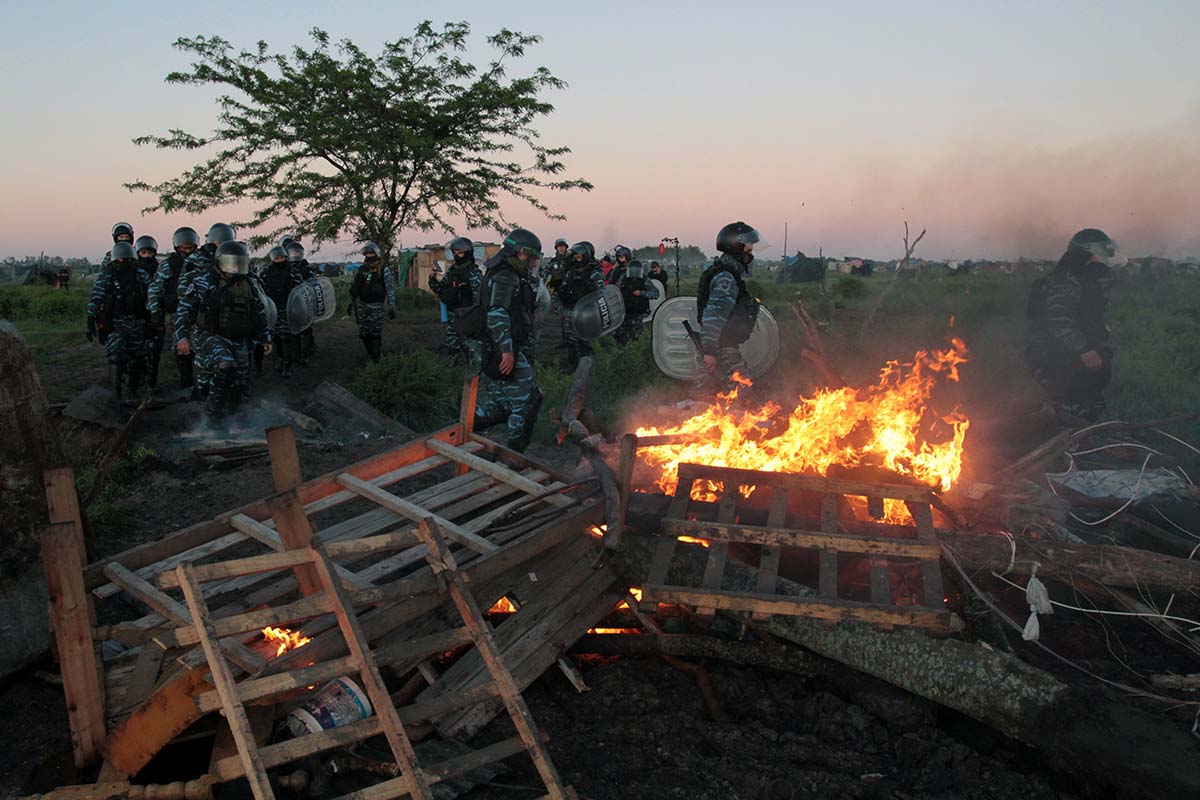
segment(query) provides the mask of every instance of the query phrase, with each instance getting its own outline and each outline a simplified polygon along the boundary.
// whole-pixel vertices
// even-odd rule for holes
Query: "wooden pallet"
[[[720,610],[747,612],[760,619],[769,614],[804,616],[834,621],[857,620],[885,626],[907,626],[947,632],[954,624],[953,615],[945,608],[937,543],[927,490],[914,486],[863,483],[803,475],[758,472],[684,463],[679,469],[679,481],[666,518],[643,593],[644,608],[651,609],[661,602],[694,606],[701,615]],[[778,568],[784,551],[795,548],[816,553],[818,578],[815,597],[776,594]],[[706,566],[699,586],[670,584],[668,576],[681,536],[702,540],[708,545]],[[757,586],[751,591],[733,591],[722,587],[730,545],[759,550]],[[847,589],[839,584],[839,558],[868,558],[869,599],[847,599]],[[921,596],[917,605],[891,595],[891,577],[894,570],[920,570]],[[875,521],[883,517],[885,500],[902,501],[916,525],[889,525]],[[694,484],[699,480],[720,487],[720,500],[714,505],[690,500]],[[788,509],[806,498],[819,506],[819,525],[806,524]],[[741,489],[750,489],[760,517],[764,498],[767,504],[765,524],[742,524],[741,517],[752,504],[744,498]],[[847,521],[847,498],[864,498],[870,520]]]
[[[467,697],[444,697],[434,708],[413,706],[398,710],[393,704],[347,590],[320,543],[276,554],[198,566],[186,562],[158,579],[162,588],[182,588],[193,623],[176,631],[179,640],[198,640],[210,668],[216,692],[199,695],[197,703],[208,708],[219,702],[236,744],[238,755],[215,763],[219,778],[246,777],[256,800],[275,798],[266,771],[321,751],[352,744],[382,732],[402,774],[354,795],[384,800],[405,795],[430,800],[434,783],[524,750],[530,755],[551,799],[575,797],[572,788],[563,784],[517,686],[502,659],[489,628],[450,551],[439,523],[428,515],[418,524],[418,535],[426,549],[425,560],[452,601],[464,625],[422,642],[408,642],[410,652],[436,652],[455,644],[472,643],[485,663],[490,678]],[[239,575],[299,568],[310,569],[318,590],[308,597],[306,607],[273,614],[278,620],[332,613],[349,651],[349,656],[256,680],[237,682],[220,642],[224,636],[258,627],[262,615],[254,613],[217,621],[211,616],[200,584]],[[373,706],[374,716],[344,727],[308,735],[259,749],[252,731],[244,703],[289,692],[345,675],[357,675]],[[427,767],[419,764],[404,722],[420,719],[492,696],[501,698],[519,735],[513,739]],[[289,502],[299,507],[293,494]]]

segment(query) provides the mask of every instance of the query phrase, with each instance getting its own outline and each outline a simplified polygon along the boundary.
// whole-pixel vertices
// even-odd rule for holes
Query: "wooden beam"
[[[832,534],[777,528],[667,518],[662,521],[662,532],[677,536],[682,535],[719,541],[754,543],[758,544],[835,550],[845,552],[915,558],[940,558],[940,546],[936,543],[878,537],[864,537],[842,534]]]
[[[621,442],[616,479],[620,501],[619,524],[620,530],[613,532],[613,547],[619,546],[619,537],[623,531],[629,508],[630,496],[634,469],[636,465],[636,452],[639,445],[638,437],[634,434],[625,434],[622,438]]]
[[[303,553],[314,541],[313,530],[295,489],[288,489],[270,498],[267,502],[281,539],[289,550]],[[307,596],[318,593],[321,589],[312,564],[299,564],[292,568],[302,593]]]
[[[218,638],[212,626],[212,622],[199,583],[195,578],[190,564],[184,563],[175,569],[189,610],[200,632],[200,640],[221,700],[227,722],[237,744],[244,773],[256,800],[273,800],[274,796],[264,765],[261,760],[248,717],[240,699],[234,677],[217,644]]]
[[[462,545],[481,553],[494,552],[500,548],[484,538],[417,505],[379,488],[360,480],[346,473],[338,478],[340,484],[383,507],[402,515],[414,522],[422,522],[428,519],[435,519],[447,531],[447,535]]]
[[[330,613],[333,609],[330,601],[323,593],[305,597],[295,602],[279,606],[266,608],[214,620],[212,624],[217,636],[224,637],[254,631],[259,631],[264,627],[289,624]],[[171,632],[173,641],[169,641],[165,636],[159,640],[165,645],[188,646],[199,643],[200,632],[196,625],[183,625]]]
[[[276,492],[283,492],[299,488],[302,482],[302,473],[294,431],[290,425],[271,427],[266,430],[267,443],[271,461],[273,480]]]
[[[495,462],[488,461],[475,455],[466,452],[454,446],[438,440],[432,439],[426,441],[427,446],[434,452],[509,485],[527,494],[538,495],[544,491],[544,486],[528,479],[508,467]],[[575,505],[577,501],[562,495],[552,495],[544,499],[547,503],[563,508]]]
[[[82,538],[75,522],[60,522],[47,527],[41,538],[42,557],[50,603],[50,616],[57,646],[69,721],[74,758],[77,768],[89,765],[97,760],[106,737],[104,694],[92,634],[90,602],[83,579],[83,563],[85,558],[81,552]]]
[[[313,685],[318,685],[350,673],[355,669],[355,662],[349,656],[292,671],[243,681],[238,686],[239,696],[243,703],[274,696]],[[221,700],[218,692],[210,691],[200,694],[195,698],[197,710],[202,714],[221,709]]]
[[[951,614],[947,611],[937,611],[917,606],[884,608],[869,604],[843,600],[837,601],[804,597],[701,590],[670,586],[644,585],[642,589],[644,599],[652,599],[658,602],[712,607],[727,611],[802,616],[841,622],[855,620],[878,625],[916,627],[949,632],[951,628]]]
[[[870,483],[818,476],[792,473],[765,473],[761,471],[695,464],[686,466],[695,467],[695,477],[716,481],[731,482],[751,486],[783,486],[798,491],[884,498],[918,502],[927,502],[932,489],[906,484]]]
[[[275,551],[280,552],[287,549],[279,535],[275,530],[263,523],[241,514],[237,514],[230,518],[230,523],[235,529],[260,542]],[[360,579],[351,571],[339,565],[334,565],[343,582],[356,588],[367,588],[371,583]]]
[[[77,551],[82,560],[81,569],[87,566],[86,544],[83,531],[82,516],[75,484],[74,470],[69,467],[44,470],[43,477],[49,523],[53,524],[68,523],[73,524]]]

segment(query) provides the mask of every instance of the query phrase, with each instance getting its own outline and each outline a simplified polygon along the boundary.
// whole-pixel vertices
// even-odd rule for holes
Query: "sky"
[[[180,35],[217,34],[243,47],[264,39],[274,50],[305,43],[313,26],[375,52],[383,41],[408,34],[419,21],[467,20],[473,29],[469,58],[482,65],[491,56],[483,37],[503,27],[544,37],[512,71],[545,65],[569,86],[546,97],[557,109],[539,125],[545,144],[569,146],[568,175],[594,182],[593,192],[552,193],[544,198],[568,220],[558,223],[509,203],[511,215],[550,243],[556,237],[638,247],[672,235],[712,253],[715,233],[724,223],[742,218],[760,230],[769,244],[761,251],[894,258],[902,254],[903,225],[929,230],[916,255],[932,258],[1055,257],[1079,227],[1103,227],[1129,255],[1200,256],[1200,45],[1200,2],[970,2],[540,2],[219,2],[215,3],[48,2],[9,4],[0,66],[0,256],[38,253],[97,258],[109,247],[111,223],[126,219],[167,246],[173,228],[187,224],[202,230],[237,213],[215,211],[201,218],[139,213],[153,198],[121,187],[131,179],[164,180],[193,165],[198,155],[134,146],[133,137],[175,128],[207,134],[215,112],[215,88],[166,85],[168,71],[188,68],[189,58],[171,45]],[[319,256],[338,259],[350,251],[350,243],[326,246]],[[425,243],[438,236],[406,231],[404,244]],[[459,230],[459,234],[495,241],[494,232]]]

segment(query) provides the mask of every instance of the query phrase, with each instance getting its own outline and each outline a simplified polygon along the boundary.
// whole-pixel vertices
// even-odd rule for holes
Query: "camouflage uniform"
[[[535,425],[542,398],[534,380],[533,366],[527,355],[527,345],[532,332],[534,308],[534,289],[522,263],[502,251],[487,262],[479,297],[480,305],[486,309],[486,331],[482,338],[485,399],[476,413],[481,427],[507,418],[507,442],[509,447],[522,452],[527,445]],[[508,375],[501,374],[498,369],[501,356],[506,353],[514,354],[514,367]]]
[[[230,279],[213,267],[194,276],[181,294],[174,322],[174,343],[188,339],[196,356],[196,362],[201,378],[210,387],[205,412],[212,423],[220,423],[233,406],[235,410],[248,385],[252,349],[256,343],[269,343],[270,339],[265,306],[253,278]],[[243,335],[224,335],[228,329],[223,312],[228,307],[218,302],[224,297],[236,299],[238,303],[236,318],[247,333]],[[229,311],[229,319],[235,318],[235,312]],[[203,333],[203,337],[195,337],[197,332]]]
[[[135,263],[125,266],[111,261],[92,285],[86,316],[100,321],[101,339],[112,375],[115,390],[120,396],[123,377],[128,373],[130,393],[137,393],[145,369],[146,349],[145,330],[149,317],[145,299],[151,278],[140,264]]]
[[[564,307],[558,294],[558,290],[571,266],[571,255],[569,251],[561,255],[557,254],[553,257],[543,261],[539,268],[538,277],[539,281],[548,288],[551,298],[551,310],[554,317],[559,323],[561,331],[562,342],[567,344],[567,332]]]
[[[179,252],[172,252],[159,266],[151,282],[148,293],[148,307],[152,324],[158,326],[160,339],[166,336],[165,330],[167,316],[173,320],[178,303],[180,281],[185,267],[185,258]],[[174,356],[181,385],[184,389],[193,385],[193,355],[180,355],[177,351]]]
[[[307,364],[309,357],[315,350],[315,340],[314,329],[311,325],[298,334],[299,350],[299,361],[302,365]],[[300,276],[302,282],[320,275],[317,271],[307,260],[302,258],[297,262],[290,262]]]
[[[714,382],[719,392],[733,387],[732,376],[734,372],[745,372],[745,365],[739,347],[752,333],[757,313],[757,302],[750,294],[742,278],[743,268],[741,262],[724,252],[702,275],[697,300],[701,344],[704,355],[716,356],[716,365],[713,375],[702,374],[697,381],[697,388],[703,391]]]
[[[154,319],[152,311],[148,319],[145,332],[146,346],[146,374],[148,386],[153,390],[157,388],[159,363],[164,344],[164,337],[165,333],[162,327],[154,324]],[[159,262],[154,256],[144,260],[139,257],[139,263],[143,268],[150,279],[149,285],[152,286],[159,267]],[[147,306],[149,310],[149,287],[147,293]]]
[[[1108,304],[1108,268],[1101,264],[1089,263],[1087,254],[1068,253],[1061,259],[1053,272],[1033,285],[1029,302],[1030,332],[1025,355],[1027,365],[1032,375],[1047,392],[1058,409],[1087,421],[1097,419],[1106,407],[1102,392],[1111,380],[1113,348],[1104,315]],[[1081,360],[1082,353],[1094,350],[1101,358],[1101,368],[1094,370],[1088,369]]]
[[[277,362],[277,372],[285,377],[289,374],[292,362],[298,358],[298,338],[291,333],[287,320],[287,303],[291,290],[302,283],[298,271],[285,261],[277,263],[269,263],[258,276],[264,291],[274,303],[278,312],[277,320],[271,331],[271,340],[274,346]]]
[[[439,298],[446,308],[447,318],[445,325],[445,344],[448,352],[457,358],[466,357],[470,352],[469,342],[459,335],[456,323],[459,312],[474,305],[479,292],[483,277],[473,257],[468,262],[461,264],[454,264],[448,268],[443,278],[438,279],[432,274],[429,280],[430,288]]]
[[[359,269],[352,284],[350,291],[360,336],[371,360],[377,363],[380,359],[382,350],[382,336],[385,314],[389,309],[394,309],[396,300],[391,270],[381,264],[374,269],[365,264]]]
[[[570,312],[581,298],[599,290],[603,290],[606,285],[604,274],[598,262],[593,260],[580,263],[576,262],[572,264],[572,268],[566,272],[563,283],[559,288],[557,294],[566,313],[566,335],[570,360],[573,364],[581,357],[590,355],[593,351],[591,342],[581,340],[576,333],[571,320]]]
[[[622,292],[622,297],[625,309],[625,316],[621,326],[614,335],[619,344],[624,344],[639,338],[649,311],[649,302],[659,296],[657,285],[647,277],[634,278],[626,275],[620,281],[618,285]]]

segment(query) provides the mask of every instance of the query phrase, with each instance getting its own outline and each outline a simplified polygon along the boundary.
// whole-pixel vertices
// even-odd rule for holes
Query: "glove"
[[[95,317],[88,316],[87,321],[86,337],[88,342],[92,342],[96,336],[96,321]]]
[[[389,320],[395,320],[396,316],[395,308],[389,307],[387,311],[387,315]]]

